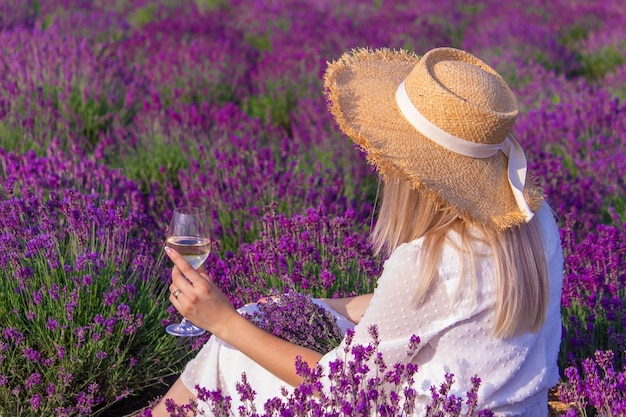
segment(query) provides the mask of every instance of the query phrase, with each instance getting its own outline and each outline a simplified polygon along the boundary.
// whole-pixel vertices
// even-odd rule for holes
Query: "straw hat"
[[[471,54],[454,48],[436,48],[420,57],[407,51],[356,49],[329,64],[324,77],[324,85],[330,109],[341,130],[365,151],[369,162],[374,164],[384,179],[405,178],[436,201],[450,206],[468,223],[503,229],[529,221],[543,200],[542,189],[527,182],[525,154],[510,132],[519,114],[517,100],[505,81],[489,66]]]

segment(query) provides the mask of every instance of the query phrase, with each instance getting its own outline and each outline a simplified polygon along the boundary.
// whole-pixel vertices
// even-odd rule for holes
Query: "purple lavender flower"
[[[376,356],[378,342],[375,338],[368,346],[353,346],[349,343],[347,349],[358,354],[346,364],[339,360],[329,363],[330,369],[324,369],[319,365],[311,367],[300,358],[296,358],[296,371],[304,382],[291,390],[283,389],[279,396],[267,400],[264,405],[264,414],[259,413],[252,402],[255,396],[254,387],[250,386],[244,373],[237,389],[242,405],[236,410],[231,409],[231,398],[225,395],[219,390],[211,391],[199,386],[195,387],[199,399],[210,404],[212,413],[219,416],[304,416],[337,417],[343,415],[371,416],[375,413],[386,416],[411,415],[416,412],[434,416],[458,417],[460,413],[469,410],[468,416],[492,416],[491,411],[484,409],[476,412],[477,395],[481,380],[477,377],[472,377],[472,389],[467,393],[466,410],[463,406],[463,398],[451,394],[451,387],[454,382],[452,374],[446,374],[440,388],[432,387],[433,396],[431,404],[420,410],[416,402],[417,398],[415,391],[411,386],[417,367],[402,364],[384,365],[384,358]],[[382,379],[368,374],[369,368],[365,364],[375,357],[378,363],[382,363],[381,369],[390,369]],[[168,403],[168,410],[174,415],[181,410],[196,409],[197,404],[192,401],[187,404]],[[372,329],[370,333],[376,335],[376,329]]]
[[[23,348],[23,353],[26,358],[27,359],[34,362],[38,362],[41,358],[41,353],[38,351],[34,349],[29,348],[25,348],[24,350]]]
[[[322,353],[328,352],[339,345],[343,336],[336,319],[329,311],[314,303],[310,295],[300,293],[294,290],[287,290],[274,299],[258,304],[259,311],[251,314],[245,313],[246,317],[259,327],[278,337]]]
[[[37,373],[32,373],[26,380],[24,383],[24,387],[26,390],[30,390],[41,383],[42,379],[42,378],[41,374]]]
[[[40,394],[36,394],[32,396],[29,401],[31,406],[31,409],[34,411],[38,410],[41,406],[42,402],[42,399]]]

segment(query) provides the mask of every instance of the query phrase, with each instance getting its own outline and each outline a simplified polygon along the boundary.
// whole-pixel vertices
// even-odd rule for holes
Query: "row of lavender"
[[[0,416],[16,410],[25,415],[83,415],[120,413],[118,402],[156,393],[205,339],[195,340],[191,345],[165,335],[163,325],[178,319],[166,300],[168,266],[161,257],[163,231],[175,205],[192,202],[210,209],[214,236],[219,243],[206,266],[238,306],[287,283],[319,297],[371,291],[382,262],[373,256],[366,241],[377,187],[377,179],[349,142],[338,133],[322,98],[320,78],[326,62],[357,46],[408,48],[420,53],[440,45],[463,47],[486,60],[504,75],[518,95],[524,111],[515,130],[560,219],[566,262],[562,338],[563,401],[617,414],[624,405],[622,372],[626,305],[626,183],[625,144],[626,14],[619,1],[593,2],[494,2],[422,1],[417,8],[399,2],[215,1],[101,1],[61,0],[38,2],[0,1],[0,315],[5,318],[0,335]],[[593,373],[597,363],[610,370]],[[589,377],[578,380],[576,369]]]

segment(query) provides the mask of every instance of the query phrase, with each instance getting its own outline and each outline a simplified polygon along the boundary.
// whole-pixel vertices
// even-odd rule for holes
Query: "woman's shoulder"
[[[400,244],[396,248],[392,253],[389,258],[401,258],[412,255],[417,256],[421,250],[423,246],[424,242],[424,237],[419,237],[408,242]]]
[[[411,241],[398,245],[391,253],[384,263],[384,269],[414,269],[418,264],[418,259],[425,239],[421,237]]]
[[[419,264],[425,261],[419,258],[425,254],[423,253],[425,238],[421,237],[399,245],[392,253],[386,261],[386,266],[404,266],[409,265],[420,270]],[[460,255],[458,251],[458,245],[446,239],[443,244],[442,252],[440,253],[439,270],[443,264],[445,269],[449,269],[453,272],[458,270],[461,262]],[[439,272],[442,273],[441,269]]]

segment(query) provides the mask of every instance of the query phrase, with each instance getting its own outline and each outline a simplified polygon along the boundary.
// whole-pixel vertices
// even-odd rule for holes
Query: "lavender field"
[[[565,259],[562,305],[561,383],[554,390],[555,411],[572,416],[626,416],[626,86],[626,7],[623,0],[494,1],[424,0],[412,2],[389,0],[47,0],[0,0],[0,383],[0,416],[133,416],[161,393],[210,335],[185,340],[168,335],[164,326],[181,319],[168,301],[170,263],[162,255],[164,232],[174,207],[189,203],[207,207],[216,244],[206,264],[207,271],[238,307],[284,287],[324,298],[372,291],[384,260],[374,256],[368,242],[378,184],[377,177],[350,141],[341,135],[327,109],[320,80],[327,63],[353,47],[405,48],[421,54],[438,45],[464,48],[495,67],[516,91],[522,111],[514,130],[559,220]]]

